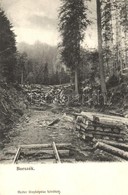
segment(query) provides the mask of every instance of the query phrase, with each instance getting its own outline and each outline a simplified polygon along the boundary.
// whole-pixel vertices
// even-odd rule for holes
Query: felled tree
[[[1,71],[1,75],[5,78],[8,83],[16,81],[15,80],[15,76],[14,78],[15,73],[16,57],[16,46],[15,35],[12,29],[13,27],[8,19],[5,14],[3,10],[0,7],[0,62],[1,66],[0,67]]]
[[[84,0],[61,0],[61,4],[59,12],[59,29],[62,40],[60,44],[60,49],[62,62],[68,67],[70,68],[72,73],[74,73],[75,77],[75,91],[78,95],[79,90],[78,89],[79,81],[78,77],[79,73],[79,68],[81,61],[81,57],[80,52],[81,48],[81,44],[84,39],[85,31],[89,23],[90,23],[88,19],[87,18],[87,7],[84,3]]]

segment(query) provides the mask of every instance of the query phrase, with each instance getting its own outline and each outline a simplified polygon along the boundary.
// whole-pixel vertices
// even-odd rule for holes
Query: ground
[[[53,106],[49,106],[43,107],[39,109],[32,108],[27,110],[25,114],[20,118],[19,122],[15,124],[13,128],[10,131],[6,132],[2,138],[1,145],[1,150],[0,154],[1,158],[1,163],[9,163],[13,162],[14,157],[19,145],[38,144],[48,144],[53,142],[58,143],[69,143],[71,144],[70,153],[70,158],[75,159],[75,162],[96,161],[111,161],[115,160],[109,155],[98,151],[93,150],[93,143],[89,141],[84,141],[80,140],[77,136],[77,132],[75,131],[75,127],[73,122],[67,121],[67,119],[63,118],[58,123],[53,125],[54,126],[48,126],[51,122],[58,118],[62,117],[64,113],[67,113],[67,115],[73,117],[71,114],[73,112],[73,108],[68,108],[58,107],[51,105]],[[38,153],[38,155],[34,154],[33,156],[27,156],[21,155],[20,159],[22,163],[23,162],[41,162],[41,157]]]

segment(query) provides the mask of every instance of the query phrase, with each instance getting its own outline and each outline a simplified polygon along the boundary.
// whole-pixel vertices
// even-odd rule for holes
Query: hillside
[[[21,88],[16,86],[10,86],[5,83],[1,81],[0,84],[0,139],[3,139],[4,136],[7,136],[8,130],[9,132],[14,124],[14,123],[18,122],[18,119],[22,116],[24,112],[27,107],[25,103],[23,103],[27,101],[25,101],[25,97],[21,90]]]

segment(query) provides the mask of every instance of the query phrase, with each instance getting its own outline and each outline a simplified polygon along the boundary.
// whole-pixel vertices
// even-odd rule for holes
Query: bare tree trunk
[[[103,98],[104,98],[104,102],[105,104],[107,100],[106,95],[106,91],[107,93],[106,88],[106,86],[104,73],[103,60],[102,45],[102,40],[101,25],[101,4],[100,0],[96,0],[97,6],[97,22],[98,38],[98,46],[99,56],[99,60],[100,76],[101,87]]]

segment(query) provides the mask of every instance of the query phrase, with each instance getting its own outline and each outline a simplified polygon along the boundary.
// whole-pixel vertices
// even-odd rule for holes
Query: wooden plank
[[[128,125],[128,118],[126,118],[118,116],[109,115],[100,113],[92,112],[81,112],[81,114],[87,116],[85,117],[89,117],[92,121],[93,119],[93,115],[99,117],[101,121],[104,120],[102,121],[108,120],[119,123],[119,122],[124,124]]]
[[[56,147],[55,142],[52,143],[54,144],[52,144],[55,155],[57,162],[57,163],[61,163],[61,161]]]
[[[122,158],[126,160],[128,160],[128,152],[124,152],[124,151],[115,147],[109,145],[101,142],[97,142],[95,146],[95,149],[97,149],[97,148],[107,152],[111,154],[115,155]]]
[[[16,162],[18,159],[20,155],[21,149],[21,147],[19,147],[14,158],[13,163],[13,164],[16,163]]]

